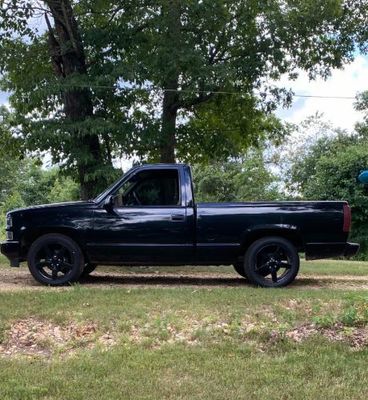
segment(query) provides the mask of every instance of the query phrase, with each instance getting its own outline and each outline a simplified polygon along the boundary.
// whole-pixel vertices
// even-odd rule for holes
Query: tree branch
[[[54,32],[48,17],[47,13],[45,13],[45,18],[48,29],[48,43],[51,59],[52,64],[55,74],[60,77],[65,77],[65,75],[63,69],[63,65],[60,46],[56,38],[55,37]]]
[[[212,92],[207,94],[203,93],[199,94],[199,96],[191,98],[192,99],[182,100],[178,101],[177,106],[177,108],[183,108],[187,109],[197,105],[205,102],[213,98],[215,94],[215,93]]]

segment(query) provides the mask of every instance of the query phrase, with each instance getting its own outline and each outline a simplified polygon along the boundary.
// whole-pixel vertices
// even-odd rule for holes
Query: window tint
[[[162,206],[179,205],[179,187],[178,172],[175,170],[155,170],[153,171],[144,171],[136,175],[122,186],[115,197],[115,206],[119,207],[124,206]]]

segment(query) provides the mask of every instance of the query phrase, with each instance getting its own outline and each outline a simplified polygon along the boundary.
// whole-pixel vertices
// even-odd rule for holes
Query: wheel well
[[[283,238],[291,242],[295,246],[298,251],[302,251],[304,249],[304,245],[303,240],[300,233],[296,231],[292,230],[275,229],[275,230],[272,229],[268,230],[263,230],[257,231],[247,235],[241,247],[243,255],[246,250],[247,250],[249,246],[257,240],[266,237],[271,236],[275,236]]]
[[[44,235],[53,233],[62,234],[69,237],[77,243],[81,249],[85,257],[86,257],[84,244],[80,237],[80,236],[76,230],[68,228],[41,228],[39,229],[35,229],[31,231],[26,233],[21,240],[22,254],[25,258],[26,257],[29,249],[33,242],[40,237]]]

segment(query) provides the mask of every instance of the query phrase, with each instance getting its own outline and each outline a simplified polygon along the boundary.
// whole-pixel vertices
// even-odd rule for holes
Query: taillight
[[[344,218],[343,219],[343,232],[350,232],[351,226],[351,209],[349,205],[348,204],[344,204],[343,209]]]

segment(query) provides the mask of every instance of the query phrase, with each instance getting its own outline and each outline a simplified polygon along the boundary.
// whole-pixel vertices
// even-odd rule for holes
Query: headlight
[[[6,226],[7,228],[11,228],[13,226],[12,219],[11,215],[9,213],[6,217]]]

